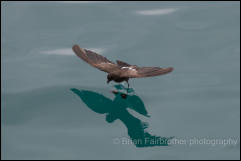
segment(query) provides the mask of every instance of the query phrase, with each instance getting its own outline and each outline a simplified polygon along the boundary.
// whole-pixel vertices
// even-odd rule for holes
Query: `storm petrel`
[[[161,75],[171,72],[174,69],[171,67],[166,68],[154,67],[139,67],[135,65],[131,65],[122,61],[118,60],[116,62],[117,64],[109,60],[105,57],[98,54],[92,51],[85,49],[81,48],[77,45],[74,45],[72,48],[76,55],[86,62],[92,66],[97,68],[100,70],[108,73],[107,78],[107,83],[111,82],[109,81],[114,81],[119,83],[125,81],[127,82],[129,89],[129,85],[128,80],[131,78],[136,78],[149,77]]]

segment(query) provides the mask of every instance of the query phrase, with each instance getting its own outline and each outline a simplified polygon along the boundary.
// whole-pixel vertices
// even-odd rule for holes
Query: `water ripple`
[[[71,48],[60,48],[62,49],[47,50],[39,52],[42,54],[53,55],[58,55],[71,56],[75,55]],[[91,50],[97,53],[101,54],[106,50],[103,48],[88,48],[86,49]]]
[[[164,15],[173,13],[177,11],[177,9],[175,8],[166,8],[162,9],[156,9],[146,10],[142,10],[136,11],[137,14],[142,15]]]

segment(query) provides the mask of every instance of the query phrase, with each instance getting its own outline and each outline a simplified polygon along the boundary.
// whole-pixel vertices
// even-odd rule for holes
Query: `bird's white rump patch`
[[[121,69],[127,69],[135,71],[137,70],[131,67],[121,67]]]

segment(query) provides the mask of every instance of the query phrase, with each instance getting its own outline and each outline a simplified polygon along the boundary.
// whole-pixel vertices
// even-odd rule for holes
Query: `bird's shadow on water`
[[[106,114],[106,122],[111,123],[118,119],[125,125],[128,131],[128,134],[131,139],[133,144],[137,147],[141,147],[164,146],[168,146],[168,141],[172,138],[161,137],[152,135],[145,130],[148,126],[148,124],[135,117],[128,112],[127,108],[133,109],[135,111],[147,117],[149,117],[148,113],[143,102],[139,96],[126,94],[116,90],[111,92],[115,95],[115,98],[112,100],[98,93],[92,91],[84,90],[79,90],[75,88],[71,88],[70,90],[80,97],[85,104],[93,111],[100,114]],[[121,86],[115,86],[115,88],[119,90],[124,88]]]

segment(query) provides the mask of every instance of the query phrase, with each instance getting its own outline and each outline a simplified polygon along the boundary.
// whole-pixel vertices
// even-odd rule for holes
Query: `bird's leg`
[[[129,91],[129,84],[128,80],[126,81],[128,85],[127,91],[127,95]]]

